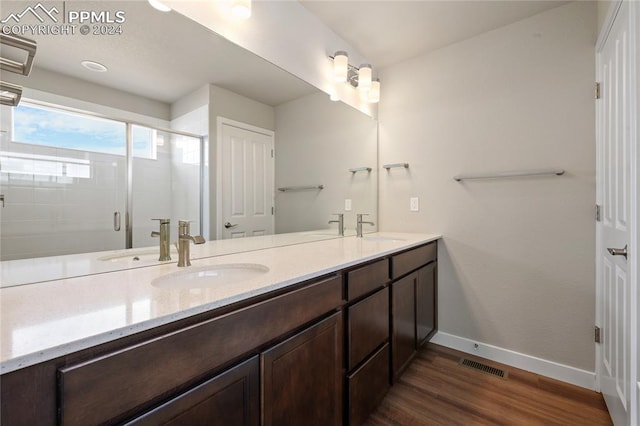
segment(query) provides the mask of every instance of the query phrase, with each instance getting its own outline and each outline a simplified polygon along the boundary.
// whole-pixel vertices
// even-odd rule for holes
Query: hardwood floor
[[[382,403],[366,422],[366,426],[393,425],[612,425],[602,396],[598,393],[511,367],[486,360],[433,344],[429,345],[420,351],[404,374],[393,386]],[[458,361],[464,357],[507,371],[509,376],[505,379],[459,365]]]

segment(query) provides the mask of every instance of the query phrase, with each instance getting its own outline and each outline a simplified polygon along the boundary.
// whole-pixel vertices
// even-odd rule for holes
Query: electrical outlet
[[[347,211],[351,211],[352,209],[352,200],[350,199],[345,199],[345,203],[344,210]]]
[[[419,211],[419,198],[417,197],[411,197],[410,200],[410,211],[414,211],[415,212]]]

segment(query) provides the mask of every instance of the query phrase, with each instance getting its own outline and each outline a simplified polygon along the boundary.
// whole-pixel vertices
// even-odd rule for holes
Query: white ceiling
[[[82,10],[125,10],[126,18],[121,35],[32,36],[39,45],[33,66],[58,72],[167,103],[171,103],[206,83],[214,84],[269,105],[277,105],[313,92],[313,87],[258,57],[236,46],[200,25],[174,12],[164,13],[156,11],[145,1],[66,1],[66,7]],[[377,67],[383,67],[508,24],[567,2],[561,1],[483,1],[391,1],[369,0],[350,1],[300,0],[304,6],[336,33],[356,48]],[[2,1],[2,18],[13,12],[20,12],[34,1]],[[110,68],[106,73],[90,72],[80,65],[81,60],[94,60]]]
[[[164,13],[153,9],[147,1],[66,2],[66,7],[76,10],[125,10],[127,19],[122,25],[123,34],[119,35],[82,35],[78,33],[72,36],[27,36],[37,41],[38,46],[34,61],[35,66],[167,103],[171,103],[208,82],[272,106],[315,92],[312,86],[251,53],[235,45],[193,21],[174,12]],[[12,12],[20,12],[34,1],[3,1],[1,14],[3,18]],[[81,66],[82,59],[96,61],[108,67],[108,73],[99,73],[89,71]]]
[[[353,46],[376,67],[381,68],[454,43],[517,21],[555,7],[568,3],[568,1],[543,0],[539,1],[511,0],[490,1],[484,0],[463,1],[459,0],[438,1],[432,0],[411,1],[389,0],[356,1],[298,0],[308,9],[337,34]]]

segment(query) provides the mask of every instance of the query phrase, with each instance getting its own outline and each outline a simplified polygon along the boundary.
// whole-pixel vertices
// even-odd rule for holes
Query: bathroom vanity
[[[437,235],[403,234],[373,234],[363,238],[350,237],[197,260],[192,268],[210,268],[233,264],[259,263],[269,269],[263,275],[223,288],[157,288],[152,283],[176,270],[175,265],[164,265],[2,289],[2,375],[0,381],[3,425],[176,424],[199,424],[195,419],[215,419],[215,424],[252,425],[300,424],[317,425],[361,424],[380,402],[389,388],[408,365],[417,349],[437,331]],[[107,314],[91,316],[90,311],[105,313],[104,299],[124,304],[125,320],[110,320]],[[72,328],[61,317],[62,305],[58,306],[55,297],[67,297],[67,317],[78,321]],[[45,336],[47,332],[59,335],[45,342],[17,341],[22,336]],[[143,300],[149,301],[144,316],[133,305]],[[25,334],[24,330],[39,327],[38,333]]]

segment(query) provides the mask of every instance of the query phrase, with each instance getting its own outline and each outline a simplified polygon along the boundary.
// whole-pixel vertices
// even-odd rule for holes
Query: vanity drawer
[[[60,423],[66,425],[79,425],[96,424],[122,418],[174,392],[177,388],[202,377],[223,365],[339,307],[342,303],[342,276],[332,276],[326,279],[285,294],[146,342],[72,366],[58,370],[60,401]]]
[[[384,285],[389,279],[389,266],[388,259],[384,259],[351,271],[347,273],[347,300],[353,300],[360,296],[370,292]]]
[[[390,387],[390,362],[389,364],[390,353],[389,344],[385,344],[382,348],[377,351],[371,358],[356,371],[347,377],[348,391],[348,401],[349,423],[350,426],[362,425],[369,416],[381,402]]]
[[[347,333],[348,345],[348,371],[353,368],[382,344],[388,341],[389,335],[389,288],[385,288],[370,296],[348,308],[348,329]]]
[[[433,242],[426,245],[392,256],[391,262],[392,266],[392,278],[394,279],[404,275],[424,265],[437,259],[437,242]]]

